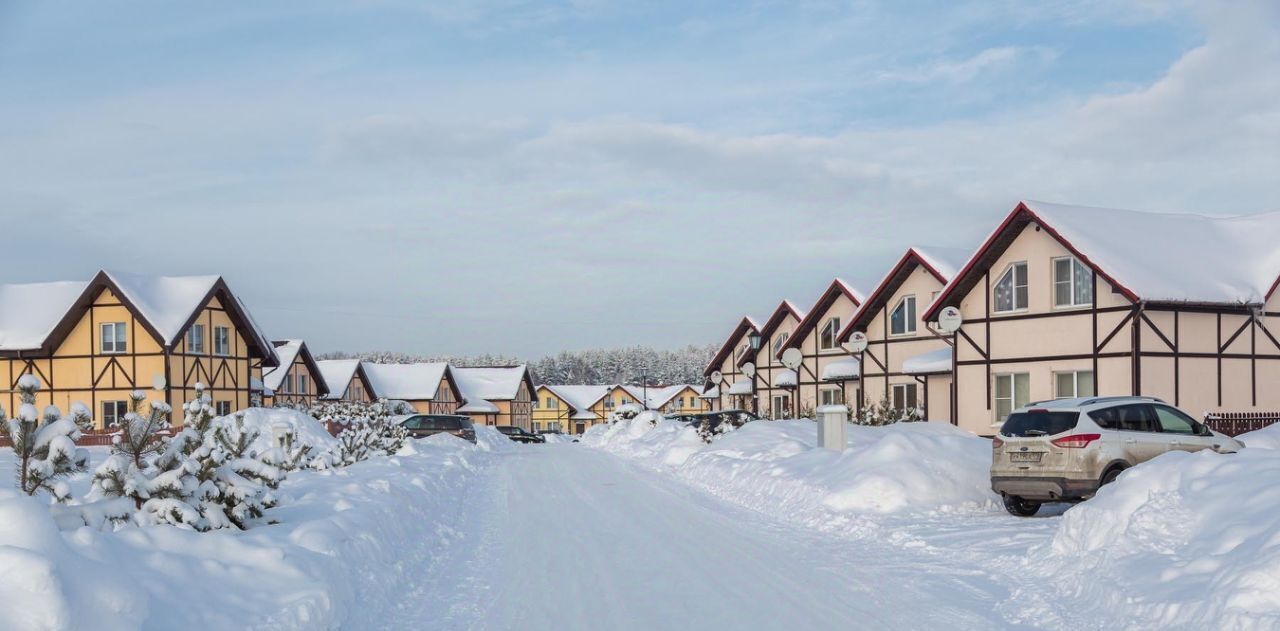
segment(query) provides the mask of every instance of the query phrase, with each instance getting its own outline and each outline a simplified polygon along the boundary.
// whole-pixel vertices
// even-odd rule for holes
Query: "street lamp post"
[[[757,382],[756,376],[758,372],[753,365],[750,377],[752,381],[752,413],[757,416],[759,412]],[[761,335],[757,331],[753,331],[748,334],[748,340],[752,353],[753,360],[757,357],[762,341]]]

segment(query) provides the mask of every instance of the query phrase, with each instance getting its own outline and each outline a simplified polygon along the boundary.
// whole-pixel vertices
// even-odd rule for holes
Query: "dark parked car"
[[[545,443],[546,439],[542,436],[527,431],[519,427],[513,426],[497,426],[496,429],[512,441],[526,443]]]
[[[406,428],[412,438],[423,438],[442,433],[448,433],[473,443],[477,442],[472,420],[468,417],[459,415],[443,415],[419,414],[401,417],[399,424]]]

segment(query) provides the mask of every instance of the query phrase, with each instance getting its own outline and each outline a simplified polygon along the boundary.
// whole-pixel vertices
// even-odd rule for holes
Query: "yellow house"
[[[954,423],[979,434],[994,434],[1012,410],[1034,401],[1065,397],[1144,395],[1158,397],[1195,415],[1219,417],[1235,413],[1275,413],[1280,404],[1280,312],[1280,247],[1280,212],[1234,217],[1147,213],[1026,201],[1019,203],[959,271],[924,314],[924,319],[935,323],[944,308],[958,308],[962,323],[953,335]]]
[[[737,363],[740,370],[748,363],[754,363],[755,375],[751,377],[756,391],[754,412],[768,418],[780,419],[794,417],[793,395],[795,390],[794,372],[784,367],[778,357],[805,314],[789,300],[783,300],[760,330],[761,342],[760,348],[754,352],[744,353]],[[784,376],[790,377],[791,381],[785,381]]]
[[[934,300],[967,257],[968,252],[941,248],[928,249],[910,248],[890,270],[862,304],[844,328],[839,341],[844,345],[855,331],[863,333],[867,341],[866,349],[857,354],[844,374],[854,379],[860,374],[861,396],[848,402],[855,412],[886,401],[895,409],[918,409],[924,419],[947,420],[951,419],[951,340],[924,321],[924,310]]]
[[[700,393],[694,386],[687,384],[678,384],[667,386],[647,386],[625,385],[620,387],[630,396],[630,402],[638,403],[644,399],[647,393],[648,400],[644,407],[649,410],[654,410],[666,414],[685,414],[709,411],[709,406],[699,397]]]
[[[533,410],[534,428],[544,430],[556,430],[575,435],[580,435],[591,427],[607,421],[604,399],[610,397],[609,410],[613,409],[615,403],[611,396],[617,385],[548,385],[544,384],[537,388],[537,407]]]
[[[455,368],[453,373],[461,391],[464,404],[457,409],[458,413],[471,416],[475,423],[487,425],[509,425],[531,430],[532,424],[533,396],[536,390],[526,365],[517,366],[473,368]]]
[[[340,359],[336,360],[323,360],[316,362],[319,373],[329,390],[327,394],[319,398],[323,401],[370,402],[376,400],[373,388],[364,367],[364,363],[357,359]]]
[[[760,328],[756,321],[748,316],[742,318],[708,365],[704,372],[708,384],[702,396],[709,404],[712,410],[737,409],[752,410],[752,398],[751,381],[740,369],[739,360],[752,351],[748,342],[751,335],[758,335]],[[717,372],[721,374],[719,381],[713,378]]]
[[[75,401],[92,409],[97,427],[103,428],[127,412],[131,390],[149,390],[148,397],[165,401],[176,410],[195,396],[196,383],[204,383],[217,413],[224,415],[252,405],[252,382],[261,380],[261,370],[279,365],[272,345],[257,327],[242,302],[219,276],[156,277],[101,271],[88,281],[0,285],[0,376],[8,389],[0,394],[11,412],[18,405],[17,381],[23,374],[33,374],[44,384],[37,398],[37,407],[52,404],[66,410]],[[181,423],[181,414],[174,414],[173,423]]]
[[[775,356],[779,358],[787,348],[798,348],[802,353],[803,361],[796,375],[785,378],[781,373],[775,380],[774,385],[784,387],[790,385],[793,389],[796,416],[811,416],[818,406],[857,401],[860,393],[855,374],[850,376],[847,362],[851,359],[838,342],[840,332],[863,302],[863,296],[844,280],[837,278],[832,282],[797,326],[795,330]]]
[[[379,398],[406,401],[419,413],[442,414],[453,414],[457,412],[462,398],[460,389],[455,379],[454,373],[449,364],[442,362],[406,364],[381,364],[364,362],[363,368],[372,386],[374,394]]]
[[[303,341],[294,339],[272,341],[280,366],[265,370],[262,377],[264,388],[263,405],[272,406],[279,404],[309,406],[328,393],[328,388],[311,353]]]

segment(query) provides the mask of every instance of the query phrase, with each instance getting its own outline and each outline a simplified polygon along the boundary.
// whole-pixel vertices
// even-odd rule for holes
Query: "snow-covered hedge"
[[[295,446],[310,445],[313,452],[320,452],[333,446],[336,440],[315,417],[301,411],[283,408],[250,408],[237,413],[243,416],[245,426],[258,431],[258,437],[252,446],[259,451],[265,451],[275,446],[272,442],[273,428],[279,425],[287,427],[294,434]],[[235,414],[214,419],[215,426],[234,422]]]

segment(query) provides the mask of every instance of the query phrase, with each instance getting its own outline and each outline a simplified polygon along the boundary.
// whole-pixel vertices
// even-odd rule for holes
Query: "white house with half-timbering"
[[[793,389],[796,416],[810,416],[818,406],[857,402],[859,395],[859,373],[854,361],[839,343],[840,333],[865,299],[863,295],[842,279],[836,278],[827,288],[797,325],[795,330],[774,356],[780,358],[787,348],[798,348],[802,353],[803,361],[796,374]],[[775,385],[786,387],[789,383],[775,380]]]
[[[749,339],[752,334],[759,334],[760,327],[756,321],[748,316],[744,316],[733,329],[704,371],[707,382],[702,398],[706,401],[711,410],[738,409],[750,410],[752,406],[752,388],[751,379],[742,372],[739,363],[743,356],[751,353]],[[719,372],[719,380],[713,378]]]
[[[755,369],[753,378],[755,391],[755,413],[768,418],[793,418],[794,412],[795,373],[784,366],[778,356],[805,315],[793,302],[784,299],[760,329],[761,343],[757,351],[744,353],[736,364],[740,371],[748,363],[752,363]]]

